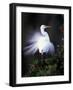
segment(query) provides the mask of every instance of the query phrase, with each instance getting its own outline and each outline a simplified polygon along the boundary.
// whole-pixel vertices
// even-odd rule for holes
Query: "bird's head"
[[[51,28],[51,26],[41,25],[40,28],[42,34],[45,35],[45,32],[47,28]]]
[[[43,28],[43,30],[47,28],[51,28],[51,26],[41,25],[40,27],[41,31]]]

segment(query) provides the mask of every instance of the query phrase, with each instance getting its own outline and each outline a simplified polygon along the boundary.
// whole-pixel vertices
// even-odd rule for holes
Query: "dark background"
[[[25,42],[30,38],[32,37],[35,32],[40,32],[40,26],[43,25],[47,25],[50,26],[48,25],[52,26],[52,28],[49,32],[48,30],[48,34],[50,35],[50,38],[53,43],[55,47],[55,51],[57,49],[57,45],[63,44],[62,39],[63,36],[64,38],[63,34],[64,36],[64,26],[63,28],[64,24],[64,15],[58,14],[50,14],[36,13],[22,13],[22,20],[21,18],[22,22],[22,76],[26,76],[26,75],[29,71],[30,65],[28,65],[32,62],[33,56],[34,55],[30,55],[28,56],[24,55],[24,53],[23,48],[30,44],[30,43]]]

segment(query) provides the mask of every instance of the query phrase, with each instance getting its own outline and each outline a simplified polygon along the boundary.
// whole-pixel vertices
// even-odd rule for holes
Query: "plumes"
[[[51,28],[51,26],[42,25],[41,24],[40,29],[41,34],[37,33],[36,32],[32,38],[29,38],[31,39],[27,41],[30,41],[31,44],[25,47],[24,48],[24,54],[26,55],[35,54],[38,49],[39,51],[39,53],[48,53],[53,54],[55,50],[54,47],[53,43],[50,41],[50,38],[48,34],[45,30],[47,28]]]

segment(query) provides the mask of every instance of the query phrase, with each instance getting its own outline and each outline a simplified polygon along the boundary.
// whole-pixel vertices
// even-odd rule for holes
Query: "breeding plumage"
[[[31,54],[35,54],[38,49],[39,51],[39,53],[43,54],[44,53],[48,53],[53,54],[55,50],[54,47],[53,43],[50,41],[50,38],[48,34],[45,30],[47,27],[49,31],[49,28],[51,28],[51,26],[42,25],[41,24],[40,29],[41,34],[36,34],[36,32],[32,38],[29,39],[31,40],[29,40],[31,44],[28,46],[24,47],[24,51],[25,49],[24,54],[28,55]]]
[[[40,36],[38,41],[37,44],[37,48],[38,48],[40,53],[48,53],[49,52],[51,54],[55,53],[54,52],[54,45],[53,44],[50,40],[50,38],[48,34],[45,30],[47,28],[51,28],[51,26],[49,26],[41,25],[40,29],[41,31],[41,36]]]

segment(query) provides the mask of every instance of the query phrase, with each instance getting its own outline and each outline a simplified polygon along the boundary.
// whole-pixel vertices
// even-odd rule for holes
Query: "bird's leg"
[[[41,59],[43,65],[43,54],[42,52]]]
[[[38,60],[38,64],[42,69],[44,65],[44,58],[43,53],[44,55],[43,50],[40,54],[40,59]]]
[[[43,52],[41,56],[43,57],[41,57],[42,63],[41,64],[43,69],[45,62],[44,58],[44,54]]]
[[[41,67],[42,65],[42,53],[39,53],[38,60],[38,66]]]

